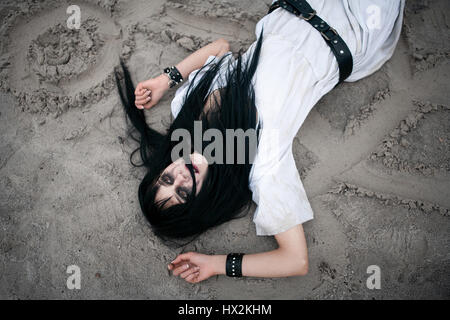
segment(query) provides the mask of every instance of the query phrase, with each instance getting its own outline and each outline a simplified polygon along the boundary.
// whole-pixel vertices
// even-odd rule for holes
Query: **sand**
[[[251,212],[245,217],[210,230],[185,248],[175,249],[165,245],[151,231],[139,210],[137,188],[144,171],[129,164],[129,154],[138,145],[127,136],[127,125],[111,74],[120,57],[126,61],[136,82],[156,76],[168,65],[176,64],[193,51],[221,36],[229,40],[233,52],[246,49],[255,39],[254,26],[267,11],[270,0],[256,1],[182,0],[172,1],[124,0],[60,1],[18,1],[2,0],[0,8],[0,299],[114,299],[407,299],[450,298],[450,217],[450,93],[448,82],[450,74],[449,1],[408,0],[402,36],[394,56],[379,72],[356,83],[342,85],[323,98],[310,114],[295,139],[293,153],[316,218],[304,225],[309,248],[310,270],[306,277],[275,279],[214,277],[194,286],[169,275],[166,266],[181,251],[223,254],[233,251],[252,253],[276,249],[274,237],[257,237]],[[172,89],[154,109],[147,113],[149,124],[161,129],[171,121],[170,102],[175,93]],[[82,28],[78,31],[66,28],[67,7],[74,4],[81,8]],[[381,271],[381,289],[369,290],[366,285],[367,267],[377,264]],[[70,264],[81,269],[81,290],[69,290],[66,284]]]

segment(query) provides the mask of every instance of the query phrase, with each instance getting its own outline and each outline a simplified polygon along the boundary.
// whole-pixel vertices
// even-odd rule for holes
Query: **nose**
[[[180,165],[180,167],[176,174],[174,183],[176,186],[181,185],[186,185],[190,180],[190,174],[188,170],[183,170],[183,169]]]

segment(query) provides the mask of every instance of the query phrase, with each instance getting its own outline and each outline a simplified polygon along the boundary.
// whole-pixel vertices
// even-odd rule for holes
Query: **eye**
[[[185,191],[187,190],[182,189],[180,189],[178,193],[180,197],[184,200],[187,200],[189,196],[189,193]]]
[[[166,174],[164,174],[163,176],[162,174],[161,180],[163,183],[168,184],[172,184],[172,180],[170,176]]]

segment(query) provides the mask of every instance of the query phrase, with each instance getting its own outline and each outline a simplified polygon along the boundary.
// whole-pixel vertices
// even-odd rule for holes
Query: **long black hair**
[[[132,137],[141,145],[129,155],[131,163],[137,167],[146,166],[147,172],[139,186],[138,194],[140,205],[144,215],[150,223],[155,234],[165,240],[183,239],[197,236],[208,229],[233,219],[251,204],[252,193],[249,189],[249,176],[252,160],[248,155],[256,153],[249,149],[250,144],[245,144],[246,162],[240,165],[236,159],[232,164],[209,163],[207,175],[198,194],[189,198],[185,203],[163,208],[165,201],[156,202],[155,199],[158,189],[157,181],[164,169],[172,163],[171,152],[177,142],[171,141],[172,132],[181,128],[189,131],[192,138],[194,137],[194,121],[201,121],[203,131],[213,128],[220,130],[224,138],[228,129],[241,130],[255,129],[257,124],[257,113],[255,103],[255,93],[252,82],[258,64],[263,38],[263,30],[259,37],[251,47],[254,52],[250,55],[251,49],[246,52],[250,57],[245,59],[241,49],[233,63],[229,63],[225,77],[226,83],[218,92],[219,99],[209,91],[224,61],[230,53],[221,57],[217,63],[203,66],[200,70],[210,67],[194,87],[195,80],[200,72],[196,74],[189,86],[180,111],[164,135],[148,126],[146,122],[144,112],[135,107],[135,88],[128,71],[122,60],[120,63],[122,71],[116,70],[115,75],[121,101],[132,126],[138,131],[140,138]],[[134,164],[131,157],[139,150],[142,161],[141,165]],[[205,111],[204,104],[212,98],[212,107]],[[226,146],[222,154],[228,153]],[[197,150],[200,154],[204,150]],[[203,148],[207,145],[204,141]],[[235,63],[235,67],[229,67]],[[238,153],[234,152],[234,158]]]

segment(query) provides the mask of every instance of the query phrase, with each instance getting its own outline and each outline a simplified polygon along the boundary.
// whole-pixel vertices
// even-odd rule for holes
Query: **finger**
[[[135,91],[135,95],[139,95],[142,89],[142,83],[138,83],[138,84]]]
[[[151,90],[149,90],[143,87],[142,87],[138,90],[136,90],[135,95],[138,96],[149,96],[147,95],[151,94]]]
[[[177,276],[183,272],[189,269],[189,267],[190,267],[188,263],[185,263],[181,265],[182,266],[176,267],[173,271],[173,275],[176,276]]]
[[[176,259],[171,262],[172,264],[176,264],[179,263],[184,260],[190,260],[191,257],[193,253],[191,252],[187,252],[189,253],[184,253],[177,256]]]
[[[143,88],[139,91],[138,92],[137,96],[145,97],[147,92],[146,89]]]
[[[148,98],[152,98],[151,96],[142,95],[140,96],[135,96],[135,103],[138,104],[145,104]],[[152,99],[148,99],[150,100]]]
[[[135,98],[138,99],[144,99],[150,96],[151,96],[151,91],[145,89],[145,90],[142,91],[141,94],[135,95]]]
[[[135,103],[136,105],[141,104],[137,102],[141,102],[141,101],[146,99],[142,99],[141,97],[136,97],[135,99]]]
[[[148,103],[150,101],[151,101],[152,98],[151,97],[147,97],[142,99],[137,99],[135,100],[135,104],[140,105],[144,105]]]
[[[135,102],[135,106],[139,109],[144,109],[144,106],[141,104]]]
[[[135,103],[136,107],[144,109],[144,108],[149,109],[153,103],[151,102],[153,101],[149,101],[149,102],[140,103],[140,104],[136,102]]]
[[[146,89],[142,89],[144,90],[139,91],[137,95],[134,96],[144,98],[150,95],[151,94],[151,90]]]
[[[184,261],[178,264],[174,264],[170,263],[168,266],[168,267],[170,270],[175,269],[179,267],[182,267],[183,264],[186,264],[186,261]]]
[[[191,274],[186,277],[185,280],[191,283],[195,283],[198,282],[199,276],[200,272],[195,272]]]
[[[182,272],[180,275],[181,278],[185,279],[185,278],[193,273],[194,273],[198,272],[200,268],[198,267],[192,267],[190,268],[186,271]]]
[[[135,99],[144,99],[148,97],[149,96],[151,96],[151,91],[141,91],[143,92],[139,92],[139,94],[135,94]]]

